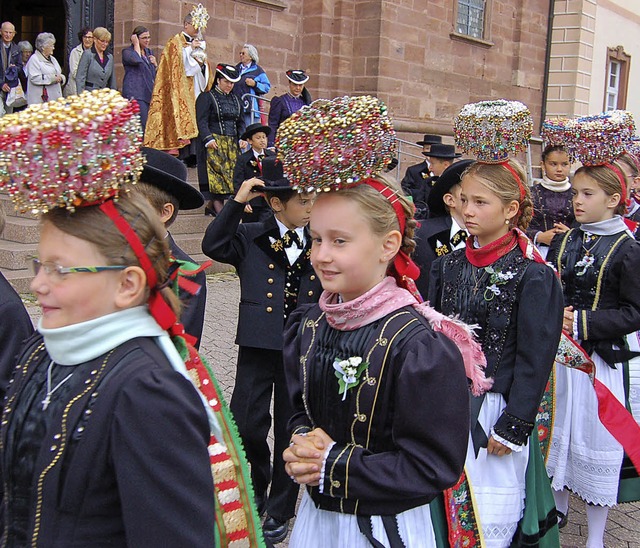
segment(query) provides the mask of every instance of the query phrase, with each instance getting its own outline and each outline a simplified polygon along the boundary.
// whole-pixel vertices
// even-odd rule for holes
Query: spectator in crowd
[[[24,67],[32,55],[34,50],[33,47],[29,41],[26,40],[18,42],[18,47],[20,48],[22,61]],[[19,72],[19,79],[24,93],[26,94],[28,83],[26,75],[23,70]]]
[[[0,33],[2,37],[2,47],[0,50],[0,78],[3,104],[6,100],[6,97],[9,92],[11,87],[17,86],[19,80],[18,75],[23,69],[23,64],[20,50],[16,43],[13,41],[16,33],[15,26],[11,23],[5,20],[0,27]],[[10,76],[13,71],[7,71],[11,67],[17,67],[17,72],[14,76]],[[12,107],[7,107],[5,103],[5,112],[12,113]]]
[[[148,46],[150,41],[150,32],[145,26],[136,26],[131,36],[131,46],[122,50],[122,61],[125,71],[122,89],[123,97],[136,99],[140,107],[141,124],[144,132],[148,115],[157,67],[156,59],[152,51]]]
[[[205,50],[207,44],[198,38],[198,32],[193,23],[193,17],[190,12],[184,17],[183,30],[170,39],[163,50],[158,67],[150,106],[144,142],[145,146],[167,151],[183,160],[189,165],[194,165],[197,151],[195,139],[198,135],[195,101],[202,92],[210,89],[213,83],[213,75],[207,60],[192,56],[193,51],[198,48]]]
[[[79,94],[85,91],[93,91],[98,89],[107,88],[116,89],[116,82],[113,55],[106,51],[111,40],[111,34],[105,27],[96,27],[93,32],[94,40],[94,46],[89,50],[85,50],[81,57],[76,75],[76,79],[77,93]]]
[[[271,102],[269,114],[269,126],[271,130],[268,140],[268,147],[274,147],[277,131],[281,123],[294,113],[304,106],[311,104],[311,97],[304,84],[309,80],[309,76],[301,69],[286,71],[286,76],[288,80],[289,91],[281,96],[274,97]]]
[[[76,78],[78,66],[82,55],[85,50],[90,50],[94,44],[94,38],[92,29],[88,27],[85,27],[77,34],[80,42],[77,46],[73,48],[69,56],[69,64],[68,62],[69,74],[67,83],[64,89],[64,95],[68,96],[77,94]]]
[[[53,34],[45,32],[37,35],[35,42],[36,52],[32,55],[27,64],[24,71],[28,81],[28,87],[26,97],[29,105],[42,103],[62,97],[62,85],[65,81],[65,77],[57,60],[53,55],[56,40]]]
[[[250,125],[261,121],[258,97],[262,96],[269,92],[271,84],[264,70],[258,65],[259,57],[257,49],[252,44],[245,44],[240,51],[240,61],[236,66],[240,76],[240,80],[234,87],[233,93],[242,100],[244,109],[244,120],[247,127]],[[245,97],[248,93],[251,97]]]

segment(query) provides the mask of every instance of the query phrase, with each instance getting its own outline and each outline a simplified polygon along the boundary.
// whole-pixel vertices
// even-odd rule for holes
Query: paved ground
[[[233,388],[237,350],[233,343],[237,316],[237,306],[239,299],[239,285],[237,277],[233,274],[215,274],[208,277],[208,299],[204,333],[201,348],[213,367],[227,399],[229,399]],[[640,502],[621,506],[610,512],[605,541],[607,548],[640,548]],[[572,498],[568,525],[561,532],[561,543],[563,548],[584,547],[586,543],[586,516],[583,504],[577,498]],[[38,317],[38,308],[31,304],[28,308],[34,318]],[[287,546],[286,542],[278,546]]]

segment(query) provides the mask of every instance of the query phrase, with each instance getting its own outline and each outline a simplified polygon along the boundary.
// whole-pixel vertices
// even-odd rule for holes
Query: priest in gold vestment
[[[189,13],[184,19],[184,30],[173,37],[168,41],[162,53],[154,86],[144,138],[144,145],[153,148],[177,154],[177,150],[187,146],[198,136],[195,108],[195,100],[201,92],[210,89],[213,79],[208,62],[192,57],[191,52],[197,48],[205,49],[206,45],[201,39],[192,22],[192,17]],[[189,152],[185,154],[179,156],[190,156]]]

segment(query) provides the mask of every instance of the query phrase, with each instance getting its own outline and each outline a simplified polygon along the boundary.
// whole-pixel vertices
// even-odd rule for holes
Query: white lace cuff
[[[336,442],[334,441],[326,448],[321,469],[321,473],[318,487],[319,493],[323,493],[324,482],[325,470],[326,462],[329,454]]]
[[[514,444],[503,438],[495,432],[494,428],[492,426],[490,433],[491,437],[492,437],[497,441],[510,449],[514,452],[521,452],[525,446],[523,445],[518,445]]]

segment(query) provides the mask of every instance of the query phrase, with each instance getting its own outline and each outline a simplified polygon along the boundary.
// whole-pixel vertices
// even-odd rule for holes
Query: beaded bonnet
[[[632,141],[635,131],[635,123],[630,112],[622,110],[614,110],[596,115],[578,118],[567,121],[564,128],[564,139],[566,148],[572,160],[576,160],[587,166],[595,166],[609,164],[624,152]]]
[[[360,180],[368,178],[381,172],[392,161],[396,145],[395,132],[385,104],[377,98],[370,96],[346,96],[330,100],[317,100],[297,111],[281,124],[277,132],[276,145],[283,162],[285,174],[294,189],[309,191],[329,190],[358,184]]]
[[[115,90],[103,89],[32,106],[21,112],[0,117],[0,188],[7,191],[17,210],[37,215],[61,207],[72,211],[77,207],[99,203],[111,197],[117,197],[126,185],[135,183],[139,180],[145,160],[140,149],[142,138],[138,104],[123,97]]]
[[[533,122],[529,109],[522,103],[517,101],[495,100],[467,104],[461,110],[454,120],[454,135],[457,146],[466,153],[470,153],[476,157],[478,161],[485,163],[503,163],[512,155],[525,150],[533,130]]]

